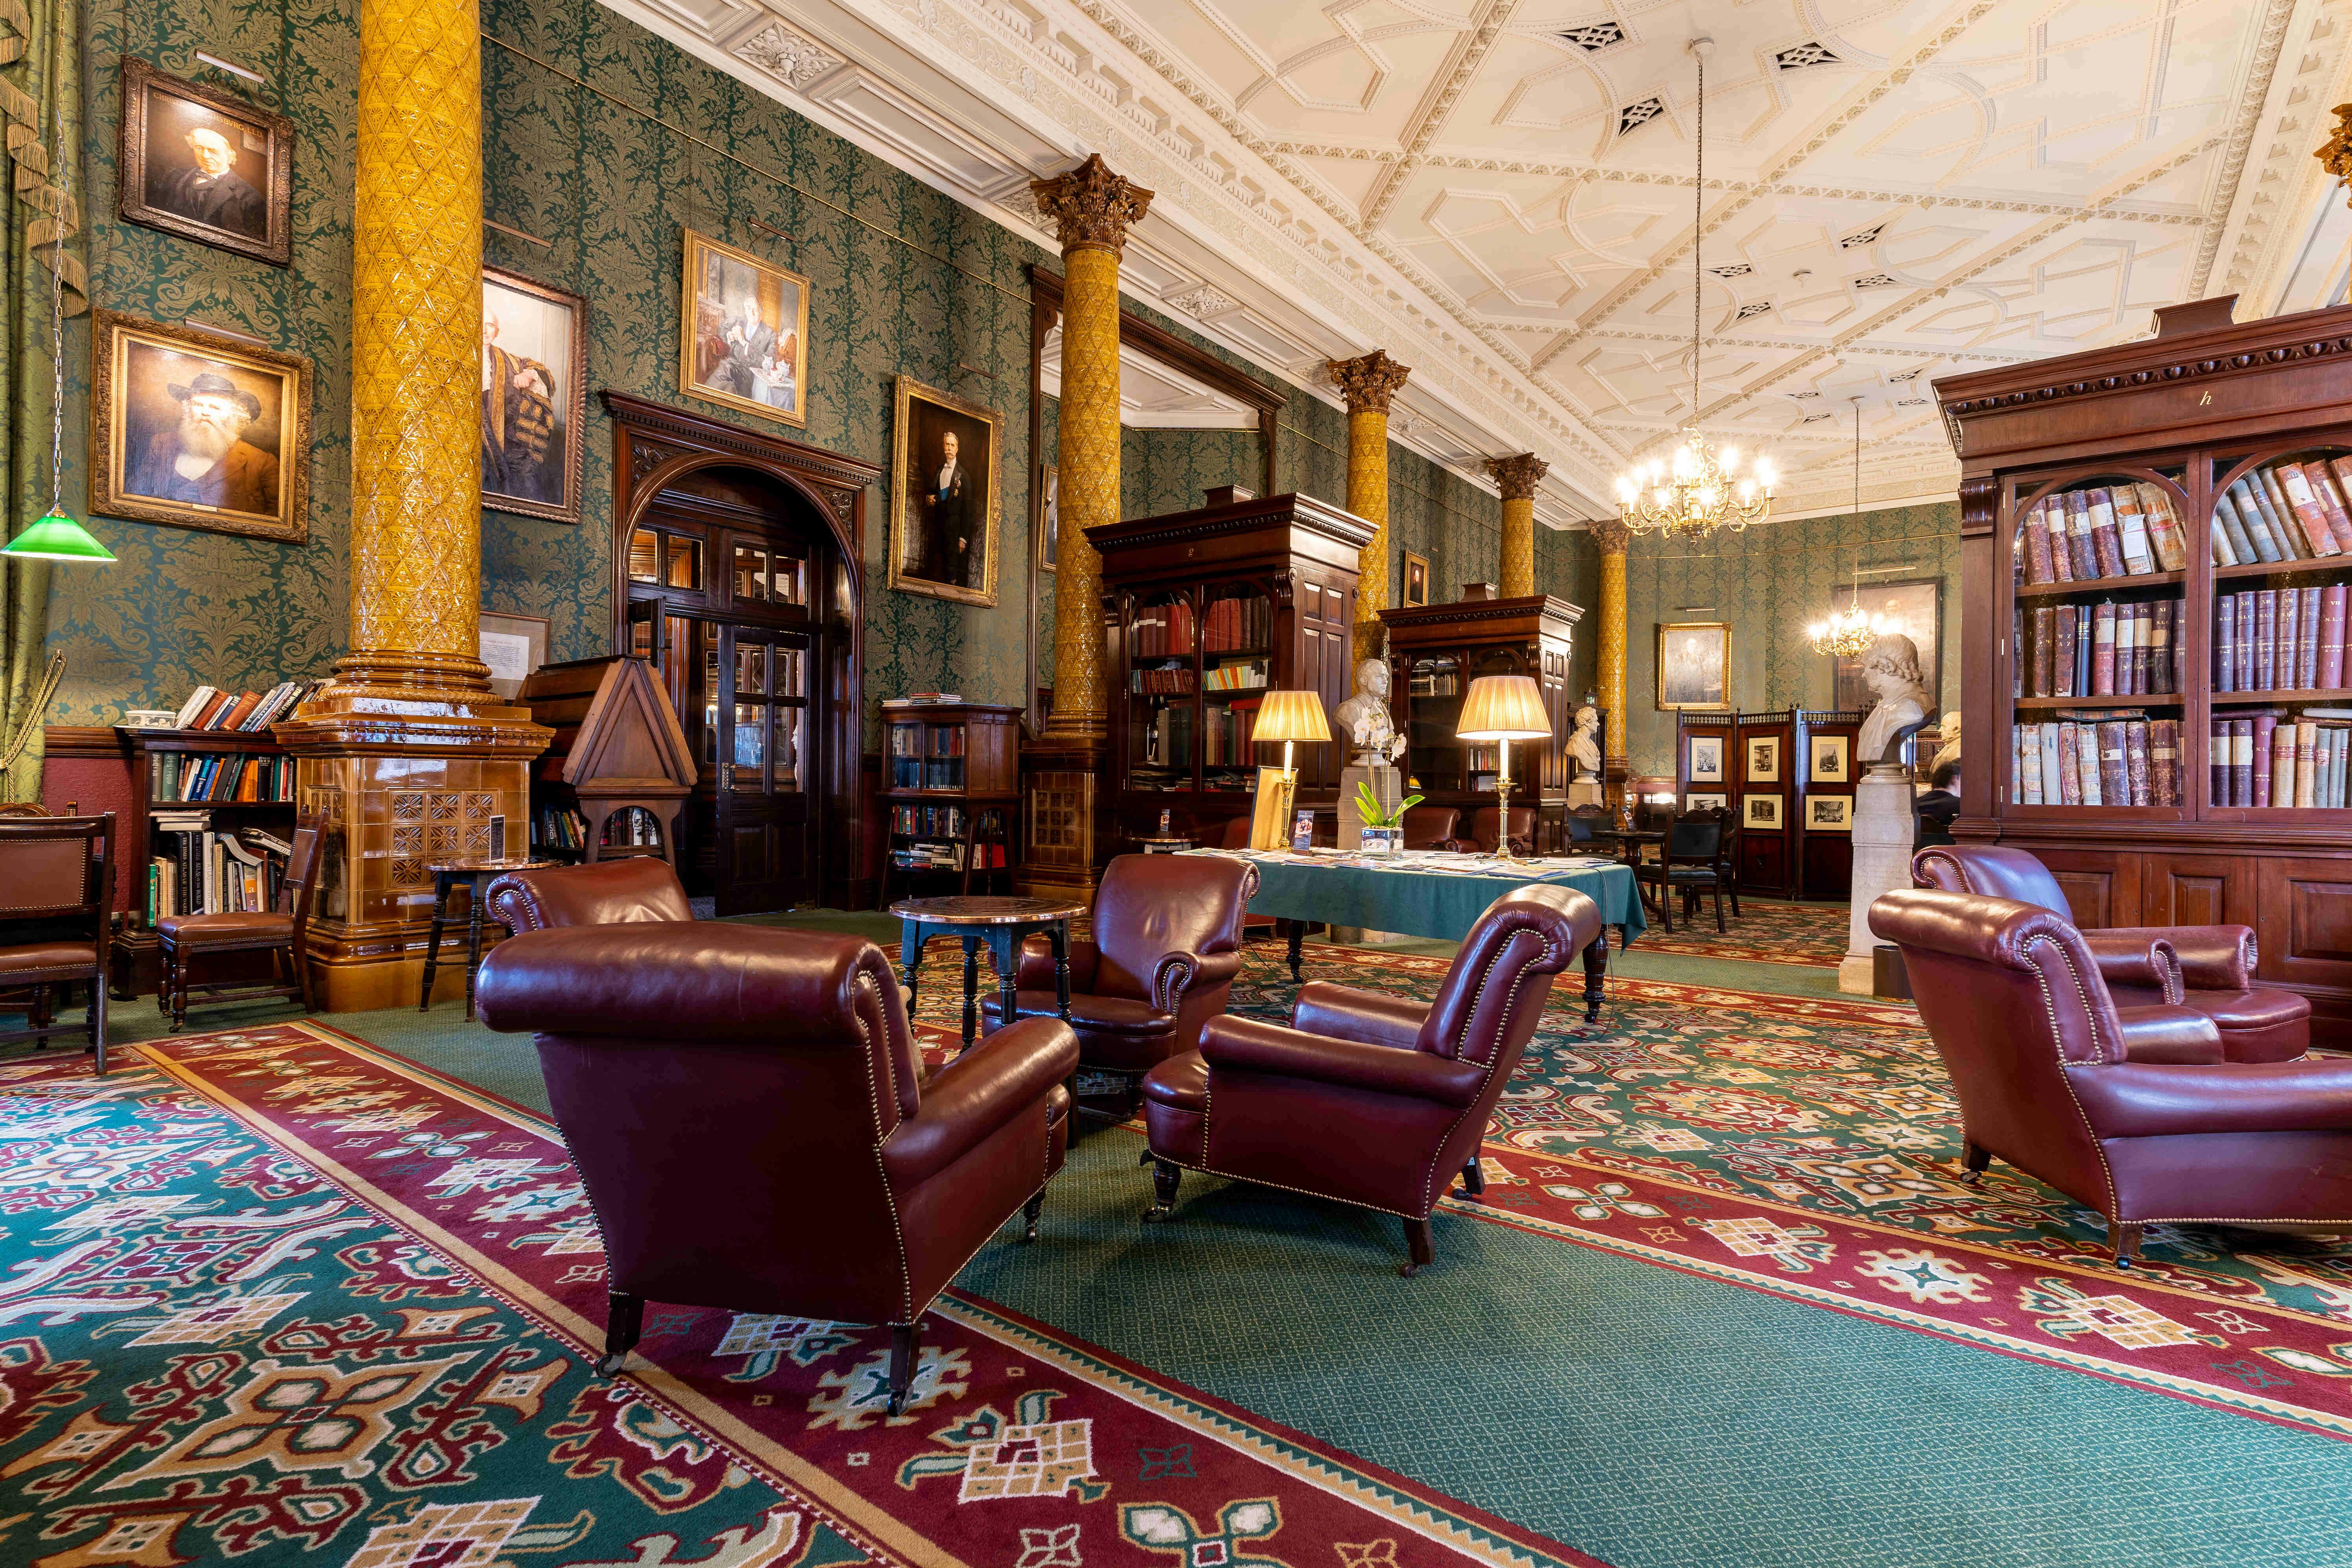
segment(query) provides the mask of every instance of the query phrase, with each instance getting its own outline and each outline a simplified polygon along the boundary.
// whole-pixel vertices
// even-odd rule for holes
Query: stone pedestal
[[[1339,784],[1337,846],[1343,851],[1353,852],[1360,846],[1363,819],[1355,801],[1359,783],[1368,784],[1373,795],[1385,808],[1393,809],[1402,797],[1402,776],[1395,767],[1384,764],[1370,767],[1350,764],[1343,769]],[[1400,940],[1394,933],[1349,927],[1333,927],[1330,933],[1333,941],[1358,943],[1375,943]]]
[[[1868,910],[1879,894],[1910,886],[1910,861],[1915,834],[1913,790],[1899,763],[1875,763],[1859,784],[1852,833],[1853,843],[1849,947],[1838,968],[1841,991],[1865,995],[1874,993],[1874,950],[1879,942],[1868,929]]]
[[[1587,805],[1597,806],[1602,805],[1602,793],[1601,784],[1597,776],[1586,775],[1571,781],[1568,787],[1567,803],[1570,809]]]

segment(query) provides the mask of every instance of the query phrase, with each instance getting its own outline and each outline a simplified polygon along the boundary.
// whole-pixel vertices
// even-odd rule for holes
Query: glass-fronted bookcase
[[[2352,307],[2233,324],[2226,299],[2161,310],[2156,339],[1937,383],[1962,462],[1963,805],[1955,837],[2024,847],[2052,867],[2084,926],[2228,922],[2254,927],[2263,980],[2314,997],[2315,1039],[2352,1042],[2352,653],[2347,653],[2347,597],[2352,595]]]

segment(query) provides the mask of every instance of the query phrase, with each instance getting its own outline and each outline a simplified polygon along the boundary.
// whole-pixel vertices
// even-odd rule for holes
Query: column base
[[[530,844],[530,764],[551,742],[553,731],[532,721],[530,711],[489,693],[483,665],[462,656],[368,651],[338,661],[336,681],[273,731],[297,761],[297,804],[327,817],[327,837],[306,957],[322,1010],[335,1012],[416,1005],[432,910],[435,862],[457,858],[527,854]],[[463,947],[436,977],[436,1000],[464,995]]]
[[[1050,730],[1045,739],[1023,751],[1020,772],[1024,825],[1023,858],[1013,879],[1018,891],[1026,896],[1072,899],[1091,904],[1112,837],[1101,781],[1108,764],[1108,743],[1104,739],[1055,736]]]
[[[1874,994],[1874,960],[1873,954],[1849,952],[1841,959],[1838,971],[1839,988],[1843,993],[1863,995]]]

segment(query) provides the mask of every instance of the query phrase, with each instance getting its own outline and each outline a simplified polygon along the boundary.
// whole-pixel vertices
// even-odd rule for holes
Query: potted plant
[[[1405,795],[1393,809],[1384,807],[1365,781],[1360,780],[1355,803],[1363,825],[1360,835],[1360,851],[1367,856],[1384,857],[1395,853],[1402,846],[1402,823],[1404,814],[1425,798],[1420,795]]]

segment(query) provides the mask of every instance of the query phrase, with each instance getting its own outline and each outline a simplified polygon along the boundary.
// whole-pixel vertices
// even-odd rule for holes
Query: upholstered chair
[[[2253,931],[2242,925],[2108,928],[2082,932],[2087,948],[2100,963],[2120,965],[2105,974],[2117,1005],[2178,1004],[2213,1018],[2229,1060],[2250,1062],[2287,1061],[2304,1057],[2309,1046],[2310,1002],[2302,995],[2253,984],[2257,960]],[[1912,858],[1914,886],[1948,891],[1977,893],[2033,904],[2072,919],[2071,906],[2053,877],[2039,859],[2024,850],[2003,846],[1955,844],[1921,848]],[[2153,944],[2162,945],[2162,973],[2150,978],[2132,972],[2133,956]]]
[[[1482,806],[1474,809],[1467,835],[1459,835],[1432,847],[1494,855],[1502,842],[1498,829],[1500,807]],[[1509,809],[1510,853],[1526,856],[1533,852],[1536,814],[1532,807],[1514,806]]]
[[[1091,938],[1069,942],[1071,1019],[1077,1035],[1081,1065],[1137,1079],[1164,1060],[1194,1048],[1205,1021],[1223,1012],[1240,962],[1244,911],[1259,881],[1255,866],[1221,857],[1125,855],[1111,859],[1101,879],[1091,917]],[[1058,994],[1050,943],[1041,936],[1024,942],[1016,970],[1016,1003],[1021,1017],[1057,1016]],[[984,1031],[1003,1026],[1001,996],[983,998]]]
[[[1404,814],[1402,823],[1402,847],[1409,850],[1435,849],[1456,837],[1460,815],[1458,807],[1423,805],[1408,809]]]
[[[90,989],[86,1031],[99,1077],[107,1073],[107,990],[109,975],[115,814],[89,816],[12,814],[0,820],[0,988],[30,994],[30,1028],[0,1034],[0,1045],[31,1040],[44,1048],[51,1036],[84,1031],[85,1026],[51,1022],[51,988],[86,983]]]
[[[636,857],[573,866],[551,867],[505,873],[490,882],[485,893],[485,912],[516,933],[562,927],[656,921],[688,921],[695,918],[677,874],[665,860],[649,857]]]
[[[1033,1239],[1046,1183],[1063,1163],[1076,1039],[1058,1019],[1026,1020],[992,1036],[925,1079],[893,969],[880,950],[862,938],[709,922],[637,921],[523,932],[500,944],[484,963],[478,984],[482,1016],[493,1030],[533,1032],[552,1109],[590,1200],[606,1252],[608,1315],[604,1373],[617,1373],[638,1337],[646,1300],[892,1327],[889,1410],[902,1411],[915,1366],[919,1321],[940,1289],[1016,1210]]]
[[[1163,1062],[1144,1079],[1145,1114],[1158,1199],[1147,1220],[1169,1217],[1184,1169],[1268,1184],[1397,1215],[1404,1222],[1410,1277],[1434,1258],[1429,1214],[1459,1173],[1473,1195],[1484,1192],[1476,1156],[1491,1113],[1538,1025],[1553,981],[1601,931],[1601,911],[1589,897],[1564,888],[1532,884],[1508,892],[1488,908],[1465,938],[1433,1003],[1318,982],[1299,990],[1288,1026],[1233,1016],[1213,1017],[1202,1032],[1200,1047]]]
[[[2352,1060],[2231,1061],[2211,1015],[2173,1004],[2119,1007],[2084,933],[2041,903],[1934,889],[1901,889],[1879,897],[1868,910],[1873,933],[1900,947],[1918,1009],[1951,1079],[1962,1113],[1964,1166],[1971,1182],[1998,1156],[2105,1215],[2116,1264],[2126,1267],[2147,1224],[2212,1224],[2320,1229],[2352,1226]]]

